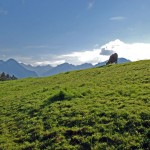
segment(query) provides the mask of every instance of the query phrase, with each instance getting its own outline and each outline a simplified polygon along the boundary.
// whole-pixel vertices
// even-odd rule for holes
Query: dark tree
[[[5,81],[6,80],[6,76],[4,72],[2,72],[0,76],[0,79],[1,81]]]
[[[10,74],[5,74],[3,71],[0,75],[0,81],[12,80],[16,80],[17,79],[14,75],[12,76],[8,75]]]

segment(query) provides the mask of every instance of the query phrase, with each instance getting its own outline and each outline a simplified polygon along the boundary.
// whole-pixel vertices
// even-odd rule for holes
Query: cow
[[[115,53],[111,55],[107,63],[106,64],[106,65],[114,63],[118,64],[117,63],[118,59],[118,55],[119,54]]]

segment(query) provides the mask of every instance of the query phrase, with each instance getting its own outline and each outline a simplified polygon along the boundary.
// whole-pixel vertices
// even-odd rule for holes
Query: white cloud
[[[123,57],[132,61],[134,61],[146,59],[150,59],[150,43],[125,43],[117,39],[118,40],[112,41],[96,49],[86,50],[78,52],[73,52],[69,54],[59,56],[55,57],[55,60],[60,61],[67,62],[72,64],[77,65],[85,63],[92,63],[93,65],[98,63],[101,62],[108,60],[111,53],[116,52],[118,53],[119,57]],[[110,55],[105,55],[108,54],[109,54]],[[104,52],[105,49],[105,54]],[[108,50],[108,53],[107,52]]]
[[[68,54],[53,56],[50,55],[44,58],[37,62],[37,61],[33,64],[36,65],[45,65],[49,64],[53,66],[54,66],[67,62],[71,64],[78,65],[85,63],[92,63],[93,65],[98,63],[101,62],[108,60],[111,53],[117,52],[119,57],[121,57],[134,61],[146,59],[150,59],[150,43],[125,43],[117,39],[117,40],[112,41],[98,48],[94,48],[90,50],[85,50],[73,52]]]
[[[50,65],[54,67],[60,64],[66,63],[65,62],[65,60],[56,60],[50,61],[46,60],[48,61],[39,61],[34,63],[33,65],[35,66],[39,65],[42,66],[46,65]]]
[[[106,55],[107,56],[113,54],[115,52],[113,50],[109,50],[104,48],[102,48],[100,54],[101,55]]]
[[[150,59],[150,43],[134,43],[128,44],[130,43],[125,43],[121,45],[120,45],[117,47],[115,47],[115,51],[118,53],[119,57],[124,57],[130,59],[132,61],[134,61],[146,59]]]
[[[101,61],[101,58],[99,54],[100,53],[100,49],[95,49],[91,50],[88,50],[80,52],[74,52],[70,54],[62,55],[57,58],[62,59],[64,59],[66,62],[77,65],[85,63],[90,63],[95,64],[100,61]]]
[[[45,54],[32,56],[28,57],[23,57],[17,56],[19,57],[12,57],[21,62],[22,62],[34,65],[47,65],[49,64],[53,66],[56,66],[63,63],[67,62],[71,64],[78,65],[85,63],[92,63],[93,65],[98,63],[101,62],[108,60],[110,55],[115,52],[118,53],[119,58],[123,57],[132,61],[142,60],[146,59],[150,59],[150,43],[126,43],[121,41],[117,39],[118,40],[111,41],[100,47],[95,48],[88,50],[76,51],[71,53],[60,55]]]
[[[114,50],[113,51],[118,53],[119,57],[123,57],[132,60],[130,61],[134,61],[146,59],[150,59],[150,43],[125,43],[117,39],[118,40],[112,41],[110,42],[101,47],[101,48],[105,48],[110,50]]]
[[[108,20],[115,21],[121,21],[127,19],[125,17],[121,16],[116,16],[112,17]]]

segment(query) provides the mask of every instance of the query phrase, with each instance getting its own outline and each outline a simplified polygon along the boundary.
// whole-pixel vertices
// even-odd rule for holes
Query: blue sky
[[[6,60],[11,57],[23,62],[28,63],[36,64],[38,62],[46,61],[50,63],[59,62],[63,62],[67,60],[54,59],[58,57],[76,52],[91,51],[95,48],[99,47],[111,41],[118,39],[127,43],[150,43],[150,0],[0,0],[0,59]]]

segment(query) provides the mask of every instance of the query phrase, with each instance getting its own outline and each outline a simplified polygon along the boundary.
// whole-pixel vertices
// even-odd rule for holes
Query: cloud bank
[[[150,59],[150,43],[124,43],[118,39],[113,41],[112,41],[98,48],[96,48],[89,50],[85,50],[73,52],[68,54],[60,55],[49,58],[50,61],[46,60],[44,61],[36,62],[35,65],[44,65],[49,64],[53,66],[54,66],[67,62],[71,64],[78,65],[85,63],[90,63],[94,65],[100,62],[102,62],[108,60],[110,55],[115,52],[119,54],[117,55],[120,57],[126,58],[132,61],[134,61],[146,59]]]
[[[115,52],[113,50],[109,50],[104,48],[102,48],[100,54],[101,55],[107,55],[105,56],[113,54]]]
[[[10,58],[13,58],[21,62],[28,64],[37,65],[48,65],[56,66],[58,65],[66,62],[75,65],[79,65],[85,63],[90,63],[94,65],[100,62],[102,62],[108,60],[111,54],[116,52],[120,58],[122,57],[130,60],[133,61],[148,59],[150,59],[150,43],[127,43],[123,42],[118,39],[113,41],[112,41],[105,44],[101,46],[97,46],[99,45],[97,44],[96,48],[91,49],[87,50],[75,51],[67,54],[59,55],[53,55],[47,51],[47,53],[45,54],[36,54],[33,56],[18,56],[14,55]],[[0,54],[5,54],[4,53],[3,51],[1,52],[0,50]],[[4,57],[1,55],[2,59]],[[6,55],[5,58],[6,60]]]

